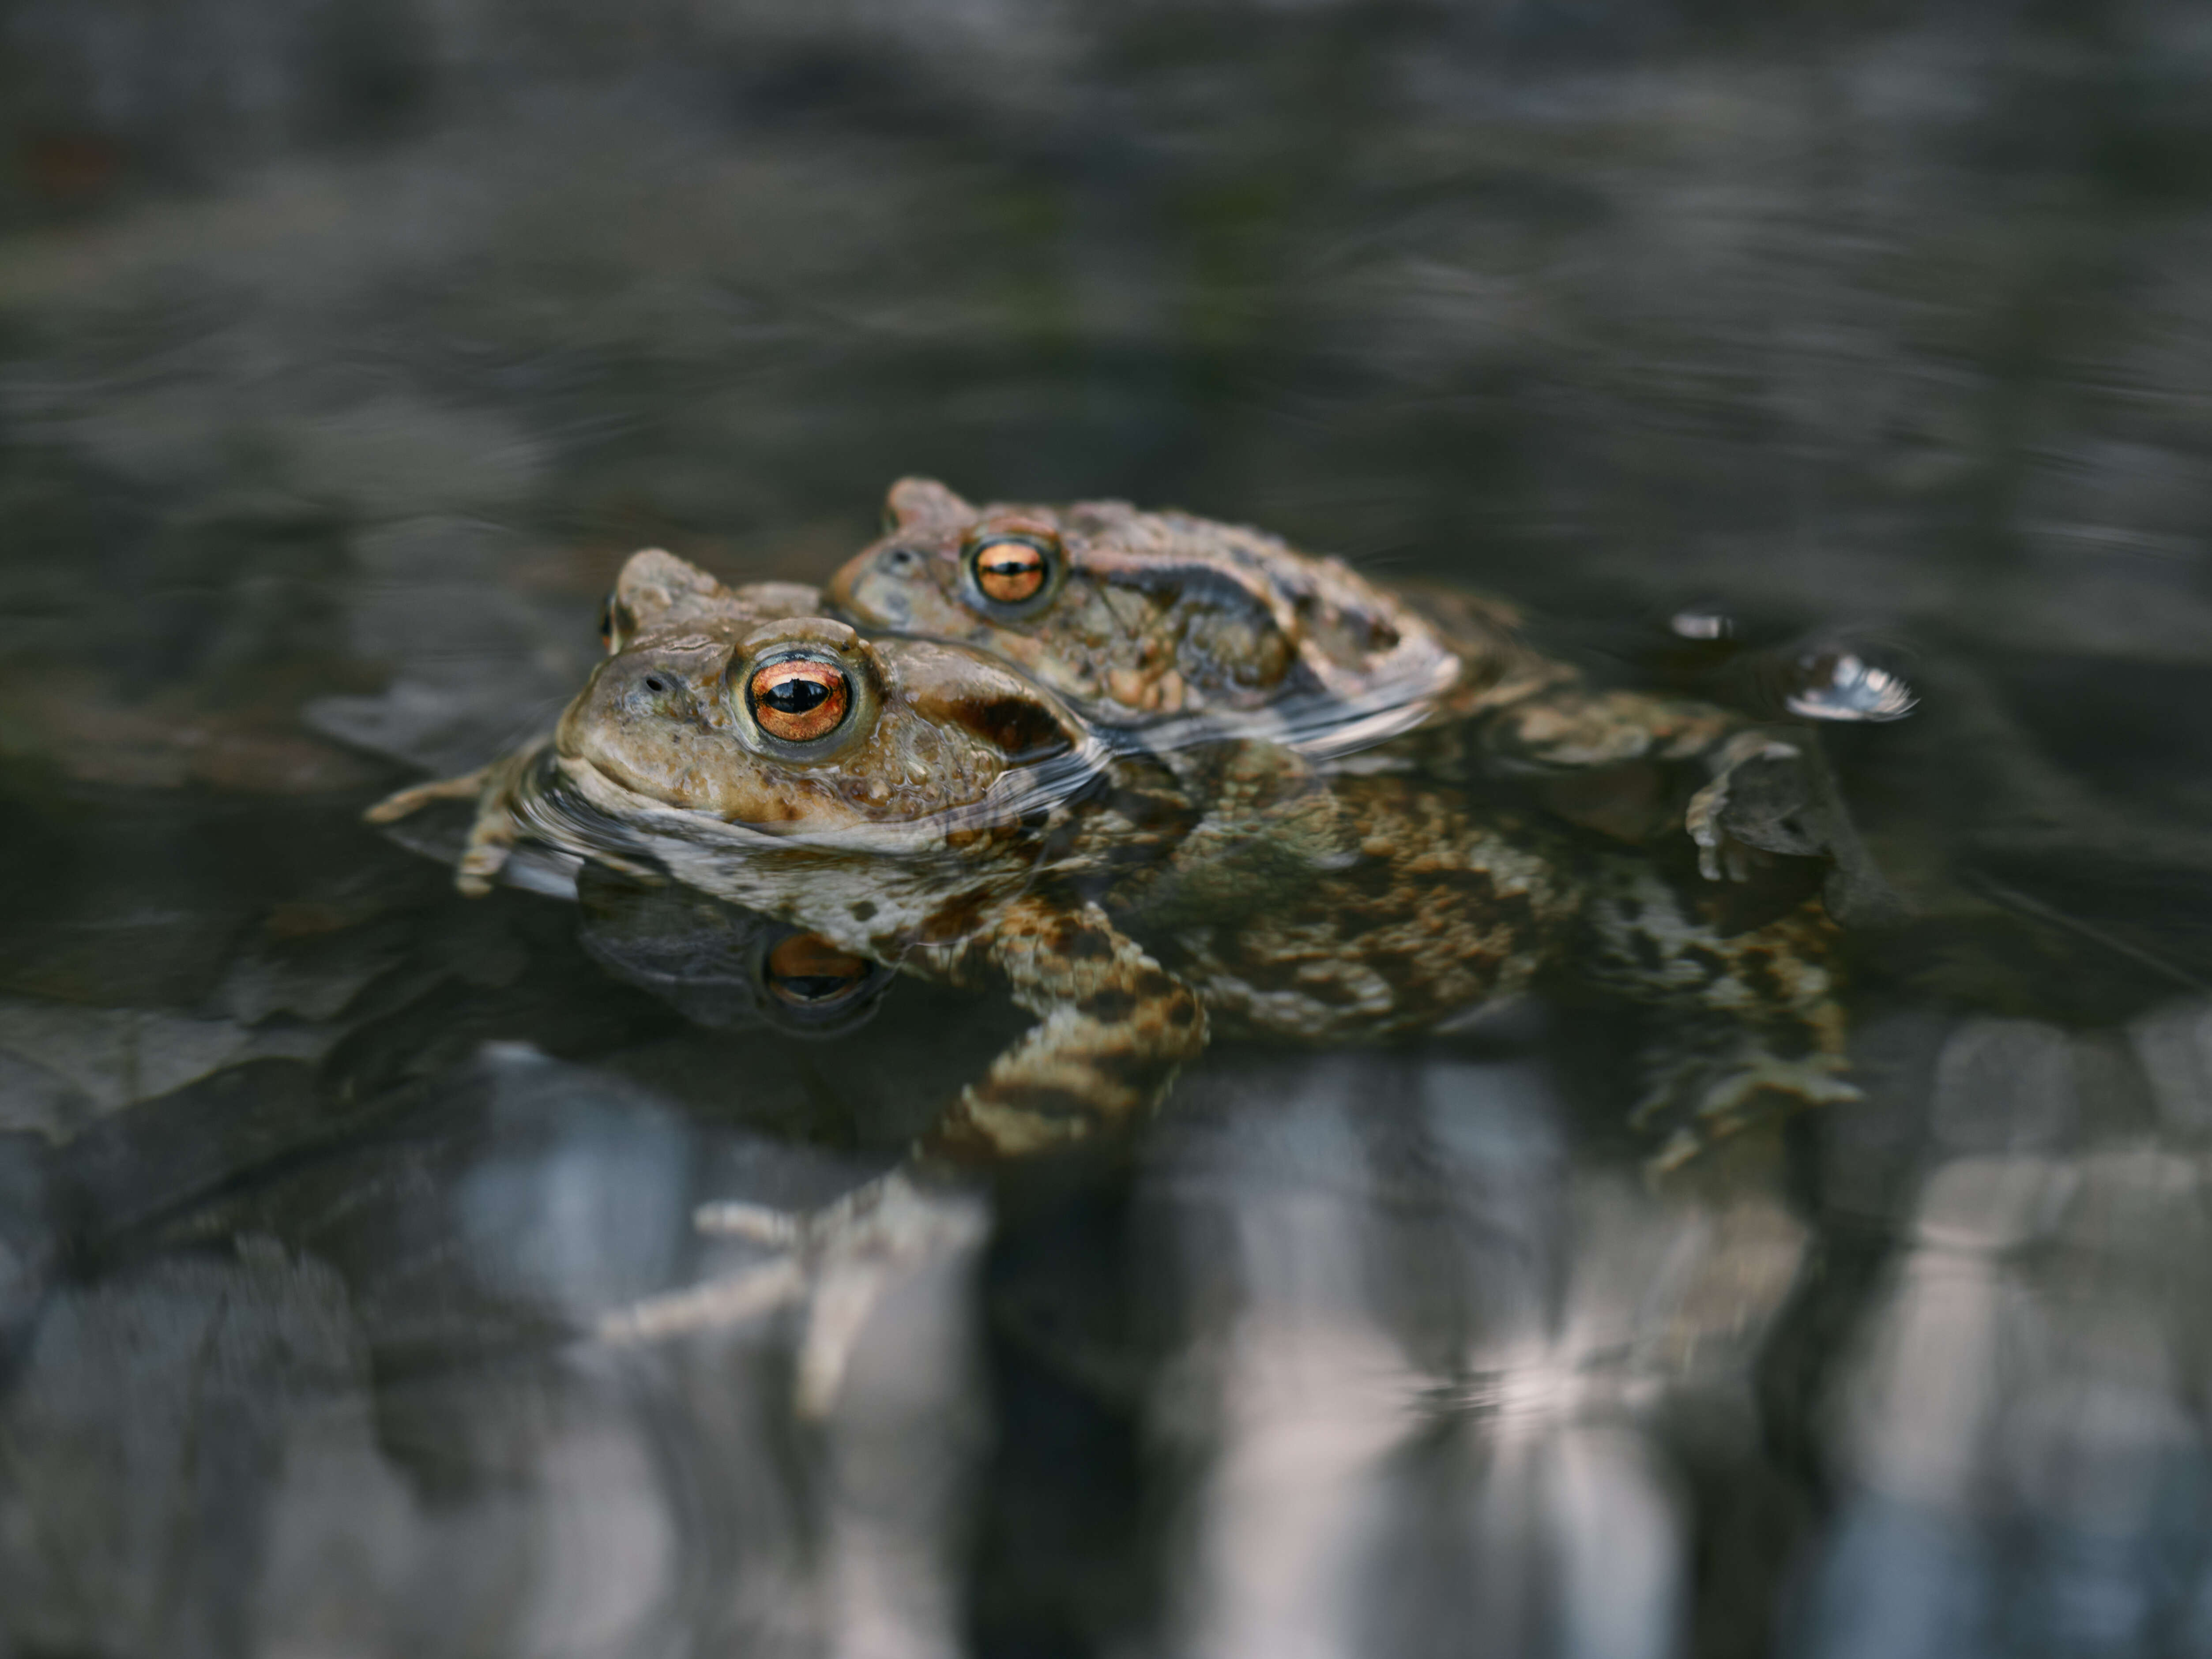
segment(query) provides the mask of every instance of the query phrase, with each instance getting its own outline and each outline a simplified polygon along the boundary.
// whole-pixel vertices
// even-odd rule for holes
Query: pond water
[[[2212,1652],[2212,27],[2185,3],[1759,9],[1711,3],[919,4],[338,5],[23,0],[0,16],[0,1655],[1310,1656],[2161,1655]],[[1856,651],[1920,696],[1905,720],[1820,727],[1826,755],[1904,916],[1850,936],[1852,1076],[1864,1097],[1654,1185],[1601,1023],[1539,1005],[1455,1038],[1319,1051],[1218,1043],[1118,1155],[1000,1177],[938,1213],[927,1244],[801,1283],[759,1239],[695,1225],[702,1206],[818,1206],[875,1176],[1028,1021],[1004,1001],[902,980],[866,1027],[825,1041],[699,1022],[599,966],[562,898],[507,886],[478,900],[360,817],[387,791],[477,765],[546,726],[599,656],[594,615],[625,554],[660,544],[730,580],[820,580],[873,535],[885,485],[917,472],[1000,500],[1118,496],[1262,526],[1389,580],[1444,580],[1512,597],[1564,656],[1774,713],[1805,653]],[[1739,649],[1692,648],[1722,615]]]

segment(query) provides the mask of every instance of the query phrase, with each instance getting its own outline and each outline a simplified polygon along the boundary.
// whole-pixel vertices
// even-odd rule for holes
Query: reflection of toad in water
[[[1770,740],[1704,704],[1608,699],[1522,648],[1496,616],[1486,648],[1454,653],[1447,632],[1350,573],[1247,532],[1104,507],[1069,509],[1079,537],[1040,509],[975,511],[935,486],[895,489],[893,542],[925,541],[956,581],[1025,611],[1033,649],[989,653],[975,644],[862,635],[839,622],[804,616],[805,588],[727,589],[665,553],[634,558],[607,607],[610,653],[554,737],[460,785],[482,799],[462,882],[480,889],[520,838],[729,902],[809,935],[817,989],[865,963],[960,986],[1001,988],[1039,1022],[949,1105],[923,1150],[963,1160],[1077,1143],[1144,1113],[1213,1030],[1316,1043],[1377,1039],[1447,1027],[1496,1000],[1557,981],[1591,987],[1666,1009],[1638,1114],[1658,1130],[1666,1161],[1771,1108],[1846,1096],[1826,919],[1797,890],[1731,893],[1724,908],[1684,867],[1683,796],[1693,826],[1717,816],[1711,756]],[[1115,617],[1138,617],[1114,649],[1157,668],[1171,635],[1176,667],[1154,674],[1152,710],[1117,705],[1109,673],[1078,709],[1050,687]],[[1559,814],[1523,775],[1587,784],[1632,775],[1639,805]],[[1411,659],[1424,690],[1378,727],[1370,719]],[[863,597],[895,548],[876,548],[833,591]],[[1115,566],[1094,549],[1141,532],[1170,544]],[[1211,557],[1241,570],[1162,576],[1165,562]],[[1081,588],[1077,635],[1051,621]],[[1379,741],[1342,756],[1352,726]],[[893,620],[951,630],[933,611]],[[1239,642],[1236,663],[1206,653],[1223,640]]]

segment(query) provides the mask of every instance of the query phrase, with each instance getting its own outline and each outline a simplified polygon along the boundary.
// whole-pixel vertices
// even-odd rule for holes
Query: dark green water
[[[2191,4],[1795,7],[1542,3],[519,5],[16,0],[0,20],[0,1656],[2129,1656],[2212,1653],[2212,27]],[[1113,495],[1261,524],[1379,575],[1451,578],[1515,596],[1586,662],[1660,673],[1667,617],[1717,605],[1759,651],[1847,636],[1902,665],[1924,700],[1909,721],[1827,732],[1846,796],[1912,918],[1855,943],[1857,1106],[1799,1121],[1783,1163],[1650,1193],[1595,1033],[1560,1015],[1410,1049],[1210,1054],[1122,1165],[1004,1185],[992,1229],[883,1284],[828,1415],[796,1416],[804,1314],[772,1297],[657,1341],[603,1340],[610,1313],[758,1266],[752,1246],[694,1231],[702,1202],[818,1203],[874,1170],[1021,1023],[1011,1009],[902,982],[865,1032],[828,1044],[697,1026],[594,966],[561,902],[510,890],[474,903],[357,817],[384,790],[477,763],[543,723],[594,660],[597,601],[629,550],[661,544],[730,578],[818,578],[872,535],[883,488],[907,471],[1008,499]]]

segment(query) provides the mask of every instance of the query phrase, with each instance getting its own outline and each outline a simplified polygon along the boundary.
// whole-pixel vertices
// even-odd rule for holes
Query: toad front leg
[[[474,771],[452,778],[429,781],[394,793],[371,805],[363,814],[364,822],[379,826],[392,824],[441,800],[473,801],[475,811],[455,868],[454,886],[465,896],[481,898],[494,889],[521,842],[531,837],[525,815],[525,800],[533,787],[533,779],[549,758],[552,739],[541,738]],[[656,873],[597,848],[592,854],[603,865],[641,882],[658,883]]]
[[[966,1088],[918,1149],[926,1160],[972,1164],[1066,1147],[1132,1122],[1158,1105],[1181,1065],[1203,1050],[1208,1035],[1206,1013],[1197,994],[1120,932],[1094,903],[1059,902],[1035,894],[1015,902],[987,936],[955,948],[947,975],[963,983],[1002,985],[1019,1006],[1040,1017],[1040,1023],[994,1061],[983,1079]]]
[[[364,821],[379,827],[398,822],[440,800],[466,800],[477,807],[456,869],[455,884],[465,896],[480,896],[489,891],[513,849],[518,831],[507,800],[520,769],[537,752],[534,748],[522,750],[469,774],[428,781],[401,790],[374,804],[363,814]]]

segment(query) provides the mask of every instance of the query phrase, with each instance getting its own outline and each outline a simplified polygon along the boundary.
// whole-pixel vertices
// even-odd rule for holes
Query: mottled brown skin
[[[611,655],[646,635],[665,634],[687,625],[731,625],[822,614],[823,606],[818,589],[790,582],[761,582],[730,588],[696,567],[659,549],[646,549],[629,556],[603,606],[599,633]]]
[[[1795,751],[1733,713],[1691,699],[1589,688],[1570,665],[1547,659],[1523,641],[1511,606],[1461,592],[1381,590],[1337,560],[1311,556],[1262,532],[1175,512],[1141,512],[1121,501],[975,506],[932,479],[903,478],[888,493],[884,536],[845,564],[823,591],[830,607],[862,627],[972,645],[1015,665],[1097,726],[1134,732],[1157,748],[1232,735],[1266,738],[1320,757],[1369,748],[1400,732],[1419,732],[1395,750],[1402,763],[1443,776],[1523,778],[1555,815],[1617,839],[1642,843],[1691,833],[1710,877],[1742,874],[1747,860],[1727,817],[1727,775],[1738,764]],[[999,538],[1041,550],[1046,577],[1035,594],[1008,604],[986,592],[980,555]]]
[[[975,507],[933,480],[908,478],[894,484],[886,501],[886,534],[842,567],[824,591],[832,609],[863,627],[970,644],[1013,664],[1097,725],[1152,731],[1268,737],[1313,752],[1334,752],[1413,726],[1445,708],[1462,714],[1525,696],[1561,672],[1519,644],[1509,609],[1465,598],[1425,611],[1370,584],[1340,561],[1306,555],[1261,531],[1173,512],[1141,512],[1121,501]],[[992,597],[976,556],[1001,538],[1042,550],[1045,579],[1036,592],[1010,602]]]
[[[694,605],[645,626],[599,666],[549,742],[493,767],[481,780],[480,829],[460,880],[477,890],[519,836],[698,889],[890,969],[957,985],[1000,988],[1039,1022],[951,1106],[925,1150],[957,1159],[1022,1155],[1086,1139],[1149,1110],[1215,1028],[1329,1043],[1443,1028],[1585,957],[1604,988],[1674,1006],[1685,1038],[1656,1063],[1647,1110],[1666,1117],[1671,1157],[1772,1101],[1842,1097],[1840,1033],[1826,967],[1826,923],[1802,908],[1733,935],[1706,922],[1651,860],[1607,848],[1550,817],[1413,773],[1334,773],[1291,747],[1234,737],[1160,757],[1101,745],[1067,705],[980,651],[928,641],[863,638],[834,620],[711,614]],[[770,738],[748,696],[797,657],[850,685],[836,728],[804,744]]]

